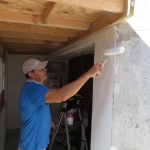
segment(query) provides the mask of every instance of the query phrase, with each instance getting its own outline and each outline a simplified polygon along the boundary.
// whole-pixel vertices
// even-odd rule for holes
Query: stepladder
[[[56,123],[56,129],[54,130],[53,131],[51,135],[51,139],[49,140],[51,140],[48,150],[53,150],[53,146],[56,139],[56,137],[60,128],[60,127],[62,123],[63,121],[64,123],[65,133],[64,133],[66,137],[66,143],[67,141],[66,148],[67,150],[71,150],[70,142],[71,138],[70,140],[70,136],[69,134],[71,129],[75,127],[71,126],[68,126],[67,119],[67,109],[68,103],[67,101],[62,104],[62,108],[59,116]],[[80,103],[80,98],[78,99],[76,99],[76,105],[75,109],[76,111],[76,115],[78,112],[80,122],[81,132],[82,130],[81,135],[80,150],[88,150],[88,149],[85,133],[85,127],[83,123],[83,119],[81,113],[79,105]]]

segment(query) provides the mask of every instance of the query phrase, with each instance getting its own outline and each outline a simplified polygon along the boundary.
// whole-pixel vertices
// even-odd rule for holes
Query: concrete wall
[[[36,58],[42,60],[44,60],[45,56],[41,55],[43,56],[37,55],[38,56],[26,55],[8,55],[8,73],[7,82],[8,80],[7,89],[7,94],[8,92],[7,99],[7,127],[8,129],[19,128],[20,126],[20,118],[18,104],[19,96],[21,89],[23,85],[26,81],[26,79],[22,71],[22,65],[25,60],[31,58]]]
[[[117,34],[116,45],[123,45],[125,49],[125,53],[121,57],[117,56],[116,63],[115,71],[114,94],[113,108],[112,129],[112,145],[115,150],[149,150],[150,148],[150,99],[149,101],[150,95],[150,49],[144,41],[136,34],[134,30],[126,21],[122,23],[115,26],[116,32]]]

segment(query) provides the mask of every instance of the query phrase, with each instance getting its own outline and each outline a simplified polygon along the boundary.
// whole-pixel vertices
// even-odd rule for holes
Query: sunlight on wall
[[[114,146],[111,146],[111,150],[117,150],[119,149]]]
[[[135,1],[134,16],[128,19],[127,21],[132,27],[136,32],[144,41],[150,48],[150,42],[149,37],[150,39],[150,16],[149,12],[150,6],[150,1],[148,0],[137,0]]]

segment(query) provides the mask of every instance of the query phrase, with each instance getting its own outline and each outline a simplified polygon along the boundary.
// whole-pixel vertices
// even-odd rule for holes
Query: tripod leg
[[[64,113],[65,122],[66,130],[66,135],[68,147],[68,150],[70,150],[70,144],[69,135],[67,122],[66,113]]]
[[[60,125],[63,117],[64,113],[61,113],[58,119],[56,126],[57,127],[56,130],[55,129],[52,135],[50,147],[50,149],[48,150],[52,149],[53,144],[58,131]]]
[[[86,150],[88,150],[87,142],[86,139],[85,134],[85,130],[83,124],[82,125],[82,134],[84,145],[85,143]],[[84,150],[84,149],[83,148],[83,150]]]
[[[85,129],[84,128],[83,121],[81,126],[82,128],[82,132],[81,141],[82,139],[81,146],[81,150],[84,150],[84,145],[85,143],[86,150],[88,150],[87,141],[86,142]],[[80,109],[78,109],[80,121],[82,121],[82,116],[81,115]]]

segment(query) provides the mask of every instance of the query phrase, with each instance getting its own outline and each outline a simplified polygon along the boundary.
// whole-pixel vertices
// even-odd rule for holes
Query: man
[[[42,62],[38,60],[34,59],[28,59],[30,60],[26,60],[23,64],[22,69],[27,79],[27,81],[24,85],[21,91],[19,105],[21,117],[21,128],[20,135],[19,150],[43,150],[47,148],[49,143],[49,135],[51,127],[51,116],[48,103],[59,103],[65,101],[76,94],[89,78],[93,77],[98,76],[102,73],[103,70],[102,63],[98,63],[77,79],[74,81],[66,85],[59,89],[50,89],[44,86],[43,83],[47,78],[46,71],[47,71],[45,67],[46,67],[48,61],[44,61]]]

